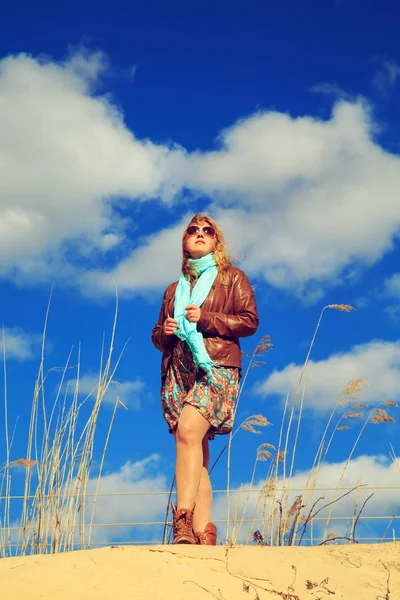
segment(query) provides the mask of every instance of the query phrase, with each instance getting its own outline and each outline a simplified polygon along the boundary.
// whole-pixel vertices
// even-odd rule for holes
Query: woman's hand
[[[186,312],[186,317],[190,322],[197,323],[200,319],[201,314],[201,310],[200,308],[195,306],[196,305],[190,305],[185,308]]]
[[[177,321],[173,318],[171,317],[167,317],[163,325],[163,331],[166,336],[174,335],[175,331],[179,328]]]

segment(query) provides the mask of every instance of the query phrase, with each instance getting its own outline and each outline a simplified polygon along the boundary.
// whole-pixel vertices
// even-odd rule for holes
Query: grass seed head
[[[265,461],[272,457],[272,454],[269,449],[271,449],[275,450],[275,447],[271,444],[267,443],[263,443],[258,447],[257,452],[257,460],[264,461]]]
[[[286,451],[279,451],[276,456],[277,456],[278,462],[283,462],[284,459],[287,453]]]
[[[398,403],[397,402],[392,400],[389,400],[385,402],[384,401],[383,406],[394,407],[398,407]]]
[[[292,505],[288,511],[287,515],[288,519],[292,518],[293,516],[297,516],[302,507],[302,496],[297,496],[295,500]]]
[[[332,304],[327,306],[327,308],[329,308],[342,312],[350,312],[356,310],[355,308],[350,305],[344,304]]]
[[[257,460],[263,462],[267,460],[272,457],[272,453],[266,450],[261,450],[257,455]]]
[[[254,434],[261,434],[261,431],[257,430],[253,427],[251,423],[244,421],[246,422],[242,423],[240,427],[244,430]]]
[[[357,393],[359,393],[363,391],[363,385],[368,385],[368,381],[364,379],[360,378],[357,379],[349,381],[346,388],[342,391],[341,395],[351,395]]]
[[[260,426],[266,426],[271,425],[271,424],[265,416],[261,414],[256,414],[252,416],[255,422],[254,424]]]
[[[37,466],[38,465],[38,461],[37,460],[33,460],[20,458],[10,463],[9,466],[10,467],[18,466],[27,467]]]
[[[262,433],[254,428],[256,427],[263,427],[271,425],[267,418],[260,414],[256,414],[249,417],[242,423],[240,427],[245,430],[257,434]]]
[[[262,487],[261,492],[265,497],[273,497],[275,493],[276,487],[276,482],[274,478],[270,476],[266,484]]]
[[[261,366],[266,364],[266,361],[256,360],[258,361],[253,360],[252,365],[251,363],[252,368],[260,368]]]
[[[378,424],[388,422],[395,422],[394,418],[389,415],[384,409],[376,408],[373,412],[370,421],[374,424]]]
[[[264,335],[261,339],[255,350],[255,356],[259,356],[273,349],[273,344],[271,343],[271,339],[269,335]]]
[[[345,426],[340,426],[336,427],[336,430],[339,431],[347,430],[352,429],[352,427],[347,425],[343,425]]]
[[[340,398],[339,396],[338,405],[340,406],[344,406],[348,404],[352,401],[353,398],[350,396],[345,395],[341,394]]]
[[[361,413],[360,412],[348,411],[345,416],[345,418],[353,419],[358,418],[363,418],[364,415]]]
[[[339,405],[345,405],[354,400],[357,394],[362,393],[364,385],[368,385],[368,381],[359,377],[358,379],[352,380],[349,381],[345,389],[341,392],[339,400]]]

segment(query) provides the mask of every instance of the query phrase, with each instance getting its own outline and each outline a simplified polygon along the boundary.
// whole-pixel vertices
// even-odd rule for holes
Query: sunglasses
[[[186,236],[191,236],[195,235],[200,232],[200,231],[204,233],[204,235],[210,238],[216,237],[215,236],[215,230],[213,227],[209,226],[202,227],[196,226],[192,225],[194,226],[189,226],[186,231]]]

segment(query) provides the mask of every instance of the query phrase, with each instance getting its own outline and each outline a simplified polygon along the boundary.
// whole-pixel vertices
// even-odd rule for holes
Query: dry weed
[[[341,392],[338,404],[343,406],[354,400],[357,394],[360,394],[363,390],[363,385],[368,385],[368,381],[359,377],[358,379],[352,380],[349,381],[345,389]]]
[[[287,452],[285,451],[278,451],[276,455],[277,461],[279,462],[283,462],[286,456]]]
[[[383,406],[394,407],[398,407],[398,403],[397,402],[392,400],[389,400],[385,402],[384,401]]]
[[[363,418],[364,415],[361,413],[352,411],[348,411],[344,416],[344,418],[353,419],[359,418]]]
[[[9,466],[11,468],[15,466],[30,467],[34,466],[38,466],[38,461],[36,460],[24,459],[20,458],[10,463]]]
[[[332,304],[327,306],[327,308],[330,308],[341,312],[345,312],[347,313],[353,311],[357,310],[356,309],[350,305],[344,304]]]
[[[256,414],[249,417],[240,425],[240,428],[255,434],[261,434],[261,431],[255,429],[255,427],[265,427],[271,424],[266,417],[260,414]]]
[[[266,443],[259,445],[257,452],[257,460],[264,461],[272,457],[272,453],[268,450],[271,449],[275,450],[275,448],[272,444]]]
[[[276,490],[276,482],[275,478],[271,476],[268,480],[266,484],[262,487],[261,492],[261,494],[265,496],[266,498],[270,497],[274,497]]]
[[[376,408],[373,412],[370,419],[370,422],[374,424],[378,424],[388,422],[394,422],[395,420],[394,418],[387,413],[384,409]]]
[[[255,356],[259,356],[263,354],[272,350],[273,346],[271,339],[269,335],[264,335],[261,339],[255,350]]]

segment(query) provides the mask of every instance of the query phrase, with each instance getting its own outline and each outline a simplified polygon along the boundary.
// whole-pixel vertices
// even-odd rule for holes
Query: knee
[[[188,445],[197,445],[200,441],[197,436],[195,429],[188,423],[183,424],[178,424],[177,430],[176,441],[181,444]]]

